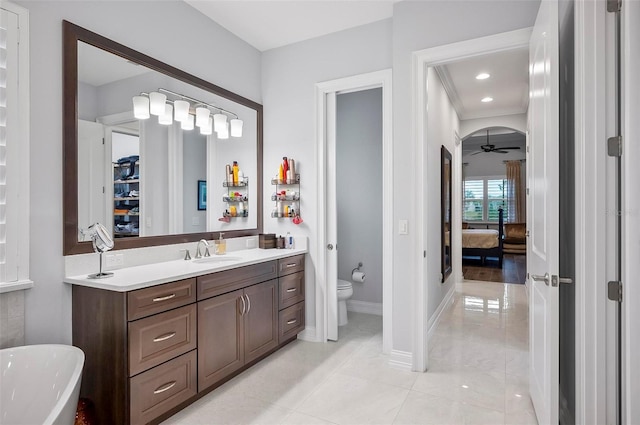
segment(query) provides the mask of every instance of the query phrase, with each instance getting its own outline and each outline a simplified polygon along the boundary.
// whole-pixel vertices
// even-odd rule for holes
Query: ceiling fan
[[[520,147],[512,146],[514,147],[499,147],[499,148],[494,145],[489,143],[489,130],[487,130],[487,135],[486,144],[480,146],[481,150],[473,153],[470,155],[476,155],[482,153],[491,153],[491,152],[504,154],[508,153],[507,150],[511,150],[520,149]]]

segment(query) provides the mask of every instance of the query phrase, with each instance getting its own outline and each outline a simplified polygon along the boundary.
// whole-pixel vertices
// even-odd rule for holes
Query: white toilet
[[[352,282],[339,279],[337,281],[338,314],[338,326],[345,326],[348,322],[346,301],[353,295],[353,291]]]

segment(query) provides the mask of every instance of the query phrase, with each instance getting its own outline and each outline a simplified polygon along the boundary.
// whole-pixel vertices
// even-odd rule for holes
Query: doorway
[[[412,92],[414,96],[413,120],[415,140],[415,151],[422,164],[416,172],[418,216],[424,218],[417,221],[417,246],[423,248],[415,253],[415,276],[413,318],[414,327],[412,362],[414,370],[425,371],[428,366],[428,335],[436,327],[439,315],[444,309],[454,290],[453,282],[460,282],[462,273],[460,266],[456,269],[455,264],[461,264],[459,260],[454,259],[454,270],[449,290],[443,292],[443,286],[438,278],[439,264],[437,256],[425,254],[438,251],[439,220],[433,225],[429,217],[429,205],[437,201],[438,196],[429,190],[429,181],[439,181],[428,178],[437,167],[438,159],[433,153],[434,147],[446,143],[445,140],[456,139],[451,135],[446,134],[439,138],[433,131],[429,121],[438,107],[429,108],[428,103],[434,92],[429,84],[435,78],[431,75],[435,67],[478,56],[528,48],[532,29],[523,29],[510,32],[415,52],[413,53],[414,77]],[[462,188],[461,149],[460,143],[455,143],[453,154],[453,188]],[[451,236],[453,246],[461,247],[461,232],[454,232],[462,227],[461,209],[453,205],[452,227],[454,231]],[[459,134],[463,137],[489,125],[479,119],[470,119],[464,129],[457,122]],[[526,130],[526,121],[506,126]],[[462,202],[462,195],[460,190],[453,193],[454,201]],[[441,81],[446,85],[446,79],[438,76]]]
[[[318,165],[319,174],[318,179],[318,259],[316,268],[316,321],[320,341],[338,340],[338,311],[337,288],[338,265],[337,252],[334,248],[337,244],[337,218],[336,195],[338,188],[336,177],[336,95],[378,88],[382,89],[382,250],[382,305],[383,327],[383,352],[387,354],[391,351],[392,307],[392,228],[392,192],[393,184],[392,133],[391,70],[385,70],[316,84]]]
[[[455,257],[461,260],[463,280],[484,281],[517,284],[525,284],[526,274],[526,136],[524,132],[504,126],[499,126],[504,116],[485,118],[488,127],[463,137],[462,144],[462,237],[461,255]],[[519,68],[512,71],[526,73],[528,58],[524,57]],[[522,113],[514,115],[524,123],[526,118],[526,109],[522,109],[513,111]],[[518,90],[506,85],[507,90]],[[526,85],[520,89],[526,92]]]

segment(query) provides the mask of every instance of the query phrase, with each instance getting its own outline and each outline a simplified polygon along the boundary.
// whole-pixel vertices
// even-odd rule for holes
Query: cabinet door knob
[[[333,244],[328,244],[327,247],[327,249],[331,251],[332,249],[333,251],[334,246],[333,248]]]
[[[240,299],[242,303],[242,308],[240,314],[241,316],[245,314],[246,304],[244,299],[244,295],[243,294],[240,298]]]
[[[245,294],[245,296],[247,300],[248,307],[247,308],[247,313],[249,313],[251,308],[251,304],[249,296]]]

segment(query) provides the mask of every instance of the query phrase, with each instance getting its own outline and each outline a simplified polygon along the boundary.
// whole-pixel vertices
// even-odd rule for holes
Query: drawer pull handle
[[[285,291],[288,293],[294,292],[298,289],[294,287],[295,288],[290,288]]]
[[[153,339],[153,342],[160,342],[165,341],[175,336],[176,334],[176,332],[171,332],[157,337]]]
[[[297,321],[297,319],[293,319],[288,321],[287,320],[287,325],[291,325],[296,323]]]
[[[171,294],[166,296],[154,298],[153,301],[154,302],[159,302],[168,300],[173,298],[176,297],[176,294],[174,293]]]
[[[297,263],[290,263],[286,265],[286,268],[294,267],[297,266]]]
[[[154,394],[159,394],[164,392],[172,388],[176,385],[177,382],[175,381],[171,381],[171,382],[164,384],[156,389],[155,391],[154,389]]]

